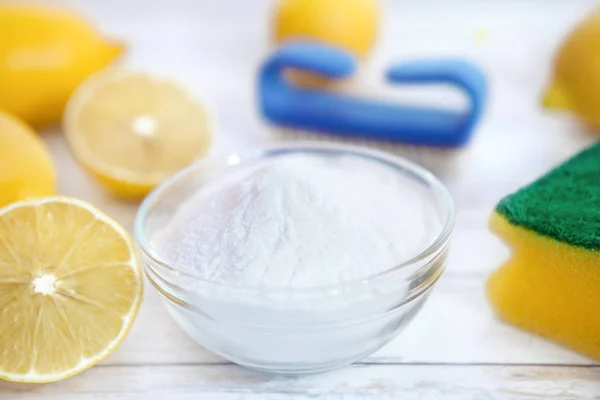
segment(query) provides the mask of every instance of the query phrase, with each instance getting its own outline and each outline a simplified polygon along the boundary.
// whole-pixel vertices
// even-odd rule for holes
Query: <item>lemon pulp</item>
[[[195,100],[182,88],[169,80],[161,79],[142,73],[119,70],[107,70],[92,77],[81,86],[70,100],[65,113],[64,126],[70,145],[78,160],[111,192],[121,197],[141,197],[168,176],[207,153],[211,142],[212,121],[206,107]]]
[[[0,210],[0,303],[2,310],[0,321],[0,378],[24,382],[46,382],[60,380],[82,371],[103,359],[115,349],[130,328],[139,306],[142,292],[142,276],[132,244],[126,233],[113,221],[87,204],[74,199],[53,197],[14,204]]]

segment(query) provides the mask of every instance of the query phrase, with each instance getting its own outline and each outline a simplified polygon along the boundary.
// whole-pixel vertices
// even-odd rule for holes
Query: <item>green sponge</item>
[[[600,249],[600,144],[596,144],[549,173],[530,185],[503,199],[498,205],[496,211],[506,218],[510,223],[517,225],[562,242],[592,250]]]

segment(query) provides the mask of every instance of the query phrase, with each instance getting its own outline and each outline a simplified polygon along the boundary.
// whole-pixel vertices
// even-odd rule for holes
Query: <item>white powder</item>
[[[262,165],[238,169],[230,175],[200,188],[182,205],[161,234],[162,252],[168,262],[186,272],[206,280],[238,285],[278,287],[311,287],[329,285],[364,278],[394,267],[421,252],[440,233],[440,220],[433,206],[420,191],[418,184],[400,175],[388,166],[350,156],[333,158],[301,155],[286,155]]]

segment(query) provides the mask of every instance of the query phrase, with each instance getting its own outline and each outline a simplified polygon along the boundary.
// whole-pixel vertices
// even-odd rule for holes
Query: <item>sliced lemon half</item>
[[[117,69],[107,69],[91,77],[82,84],[70,99],[66,108],[63,122],[66,136],[77,159],[112,193],[120,197],[133,198],[142,197],[164,179],[208,152],[212,139],[212,118],[207,106],[199,102],[180,86],[169,80],[144,73]]]
[[[0,210],[0,378],[12,381],[41,383],[60,380],[81,372],[105,358],[121,343],[133,322],[141,301],[143,286],[142,275],[132,243],[127,233],[115,222],[93,207],[78,200],[61,197],[52,197],[15,203]]]

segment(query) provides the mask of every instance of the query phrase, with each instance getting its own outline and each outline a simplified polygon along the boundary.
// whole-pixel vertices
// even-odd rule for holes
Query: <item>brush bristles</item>
[[[448,149],[409,145],[363,139],[353,139],[324,134],[291,129],[287,128],[275,128],[273,135],[275,140],[287,141],[302,140],[311,140],[327,142],[334,142],[354,144],[385,151],[400,156],[416,163],[429,170],[433,173],[441,177],[446,176],[453,173],[457,167],[457,162],[462,149]]]

